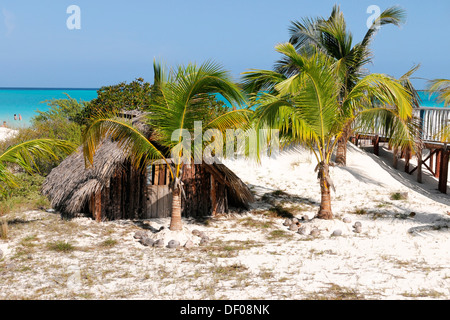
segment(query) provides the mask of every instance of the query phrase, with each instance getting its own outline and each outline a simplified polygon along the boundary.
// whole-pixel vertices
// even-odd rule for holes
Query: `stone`
[[[137,231],[136,233],[135,231],[134,238],[137,239],[142,239],[147,237],[147,233],[144,231]]]
[[[338,237],[342,235],[342,230],[338,229],[336,230],[334,230],[331,236],[336,237]]]
[[[354,223],[356,224],[353,225],[353,228],[361,227],[360,228],[362,227],[362,223],[358,221]]]
[[[156,240],[153,244],[153,247],[163,247],[164,245],[164,241],[160,239]]]
[[[189,249],[194,247],[194,243],[190,240],[189,240],[185,243],[184,247],[188,249]]]
[[[303,235],[307,235],[308,233],[308,231],[306,227],[304,226],[303,226],[299,228],[297,232],[299,233],[297,234]]]
[[[289,230],[292,231],[297,232],[299,228],[300,227],[296,224],[292,224],[289,226]]]
[[[292,224],[296,224],[300,221],[296,218],[294,218],[290,221],[292,221]]]
[[[320,234],[320,230],[316,228],[312,230],[311,229],[310,235],[313,236],[319,236]]]
[[[343,220],[344,223],[351,223],[352,222],[351,218],[347,217],[346,216]]]
[[[12,262],[7,264],[6,263],[5,268],[7,270],[12,270],[16,268],[16,265]]]
[[[201,238],[200,245],[205,245],[209,243],[209,238],[206,236]]]
[[[354,228],[354,232],[357,233],[361,233],[362,231],[362,227],[361,226],[357,226]]]
[[[170,240],[167,247],[170,248],[178,248],[180,246],[180,242],[176,240]]]
[[[145,246],[153,246],[153,245],[155,241],[149,238],[145,237],[143,238],[141,238],[140,243]]]
[[[290,226],[292,224],[292,220],[290,219],[286,219],[283,224],[285,226]]]
[[[416,213],[415,212],[411,212],[409,215],[409,217],[411,217],[412,218],[416,216]]]
[[[4,254],[3,253],[3,252],[0,248],[0,259],[2,259]]]
[[[204,232],[200,231],[196,229],[195,228],[192,232],[192,234],[201,238],[205,236]]]

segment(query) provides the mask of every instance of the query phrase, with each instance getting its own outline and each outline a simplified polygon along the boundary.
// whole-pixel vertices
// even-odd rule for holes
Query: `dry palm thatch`
[[[106,138],[95,153],[93,165],[86,168],[82,147],[77,151],[63,161],[57,168],[53,169],[45,181],[42,190],[44,195],[48,196],[53,207],[64,215],[69,217],[84,216],[82,212],[85,208],[91,196],[101,191],[110,184],[111,179],[118,170],[122,170],[129,165],[129,158],[118,143]],[[249,209],[249,203],[254,202],[253,195],[245,183],[244,183],[228,168],[222,164],[214,164],[210,165],[205,163],[202,165],[217,181],[225,186],[227,190],[228,200],[231,206]],[[133,125],[138,126],[141,131],[147,133],[151,140],[151,131],[149,126],[144,124],[140,119],[138,115],[133,114]]]

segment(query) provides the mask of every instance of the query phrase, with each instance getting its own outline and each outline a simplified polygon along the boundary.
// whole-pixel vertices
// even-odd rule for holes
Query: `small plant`
[[[63,252],[65,253],[73,251],[75,248],[73,245],[68,242],[64,241],[55,241],[57,242],[48,243],[47,246],[49,250],[51,250],[59,252]]]
[[[257,228],[266,229],[270,228],[273,224],[272,222],[266,221],[261,221],[255,220],[250,217],[249,217],[242,220],[242,225],[248,227]]]
[[[407,193],[395,192],[390,195],[390,199],[393,200],[397,201],[402,200],[406,200],[408,197]]]
[[[294,217],[292,213],[288,210],[279,205],[277,205],[269,209],[269,216],[279,217],[286,218],[292,218]]]
[[[211,271],[213,272],[213,274],[220,276],[218,277],[223,277],[236,276],[238,272],[246,271],[248,269],[246,266],[239,264],[231,264],[233,265],[223,266],[219,266],[213,267]]]
[[[111,239],[108,239],[100,243],[100,246],[103,247],[112,247],[116,245],[118,243],[117,240],[113,239],[109,238]]]
[[[278,239],[289,238],[290,236],[290,234],[282,230],[275,230],[271,232],[270,232],[268,236],[266,237],[270,240]]]
[[[356,209],[353,213],[357,215],[364,215],[368,213],[366,209]]]

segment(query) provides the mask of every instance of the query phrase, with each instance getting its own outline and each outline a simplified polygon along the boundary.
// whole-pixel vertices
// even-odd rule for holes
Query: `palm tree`
[[[124,119],[102,115],[93,120],[84,136],[83,141],[85,157],[88,163],[93,163],[93,157],[97,147],[106,136],[118,141],[130,158],[135,167],[141,168],[158,159],[163,159],[167,163],[171,176],[171,186],[173,198],[170,230],[175,231],[182,230],[181,213],[181,204],[183,189],[181,180],[183,165],[203,151],[197,148],[181,147],[185,141],[189,142],[194,132],[198,121],[207,121],[202,127],[202,134],[209,129],[216,129],[222,132],[229,128],[236,128],[246,123],[249,111],[238,109],[221,114],[216,117],[211,117],[209,99],[212,95],[221,94],[229,103],[243,105],[244,98],[237,85],[232,82],[230,74],[220,66],[212,62],[206,62],[199,66],[191,64],[173,69],[167,74],[160,64],[154,63],[154,82],[152,90],[152,102],[149,113],[146,117],[153,130],[152,139],[149,139]]]
[[[438,101],[444,103],[444,107],[450,107],[450,79],[436,79],[429,82],[429,90],[432,92],[438,93]],[[450,123],[440,131],[438,135],[444,143],[450,141]]]
[[[51,139],[36,139],[34,140],[26,141],[10,147],[2,154],[0,156],[0,192],[4,197],[13,188],[17,186],[16,180],[13,174],[8,169],[8,165],[17,165],[30,174],[39,170],[36,160],[58,160],[61,155],[69,155],[76,147],[76,145],[67,141]]]
[[[291,36],[289,41],[299,53],[306,54],[320,50],[334,60],[337,67],[343,73],[341,91],[339,98],[343,102],[359,80],[367,73],[362,69],[372,61],[372,54],[370,50],[370,45],[375,35],[381,26],[391,24],[397,26],[402,24],[406,13],[398,7],[391,7],[382,12],[378,18],[374,20],[361,42],[353,45],[353,37],[351,33],[347,28],[346,20],[339,6],[335,5],[329,18],[306,18],[300,21],[293,21],[289,29],[290,35]],[[352,131],[352,123],[346,123],[345,129],[338,142],[336,162],[342,165],[346,165],[346,157],[347,143]],[[290,77],[299,72],[295,65],[291,63],[290,59],[285,58],[278,61],[275,66],[275,72]],[[262,78],[259,86],[266,84]],[[251,89],[260,89],[257,85]]]
[[[331,158],[339,140],[343,136],[348,123],[361,119],[362,125],[375,116],[385,119],[396,119],[396,130],[392,132],[392,145],[413,147],[414,140],[410,133],[408,120],[412,115],[410,94],[399,82],[389,76],[378,74],[370,74],[356,82],[346,95],[342,96],[344,72],[338,63],[320,50],[302,56],[291,43],[277,45],[276,49],[291,66],[299,71],[290,76],[272,71],[258,70],[245,73],[245,77],[249,86],[263,82],[271,92],[260,92],[252,97],[252,105],[256,108],[253,122],[256,129],[279,129],[282,144],[300,143],[308,147],[315,154],[321,193],[321,204],[317,217],[323,219],[333,219],[330,188],[334,188],[329,173]],[[376,106],[372,106],[374,101],[378,102]]]

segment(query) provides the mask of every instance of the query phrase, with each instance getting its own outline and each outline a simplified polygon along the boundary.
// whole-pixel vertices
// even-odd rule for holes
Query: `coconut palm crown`
[[[183,193],[181,178],[183,166],[202,151],[207,141],[204,141],[199,151],[192,142],[194,138],[195,128],[199,121],[205,121],[201,127],[201,135],[209,129],[214,129],[223,132],[227,129],[239,127],[248,122],[248,110],[240,109],[229,111],[215,117],[211,117],[207,98],[211,95],[219,94],[232,105],[243,105],[245,99],[238,87],[232,80],[230,74],[217,64],[212,62],[207,62],[200,65],[191,64],[174,68],[168,74],[161,64],[154,62],[154,83],[152,89],[152,102],[146,118],[153,131],[151,138],[147,137],[127,120],[113,115],[98,115],[84,134],[83,143],[85,158],[88,165],[93,163],[93,157],[98,146],[108,136],[114,140],[119,142],[124,151],[128,153],[132,162],[136,168],[144,168],[155,160],[162,159],[166,161],[171,175],[171,186],[173,198],[170,230],[177,231],[182,229],[181,214],[181,204]],[[183,148],[183,142],[187,142],[188,146]]]
[[[290,37],[289,42],[295,47],[296,51],[302,54],[313,54],[318,50],[325,54],[335,62],[336,66],[342,74],[340,81],[342,81],[340,99],[344,100],[361,78],[369,73],[363,68],[371,62],[373,57],[370,47],[374,37],[382,26],[387,25],[399,26],[405,22],[405,11],[397,6],[391,7],[382,12],[379,17],[374,20],[364,36],[361,42],[354,44],[353,34],[348,30],[344,15],[339,6],[335,5],[332,10],[330,17],[305,18],[299,21],[292,21],[289,29]],[[269,72],[263,77],[258,77],[258,81],[246,82],[244,87],[247,92],[268,91],[273,90],[272,79],[280,74],[288,78],[296,74],[299,70],[290,58],[285,57],[276,62],[274,72]],[[344,132],[339,139],[336,162],[341,165],[346,165],[346,145],[352,129],[352,124],[348,123]]]
[[[250,98],[255,111],[253,121],[256,129],[270,129],[279,130],[282,145],[288,145],[293,143],[305,145],[313,152],[317,160],[317,170],[321,193],[321,204],[317,217],[324,219],[333,219],[330,189],[334,188],[329,172],[333,152],[348,123],[357,120],[362,126],[366,125],[376,117],[386,120],[396,119],[394,124],[396,129],[391,132],[391,144],[401,147],[413,147],[414,140],[409,127],[409,120],[412,115],[410,93],[396,80],[386,75],[378,74],[370,74],[358,81],[345,97],[341,96],[344,73],[337,62],[319,50],[303,55],[299,53],[291,43],[279,44],[276,49],[296,72],[288,77],[284,74],[265,70],[254,70],[243,74],[249,85],[262,81],[271,86],[270,92],[260,92]]]

